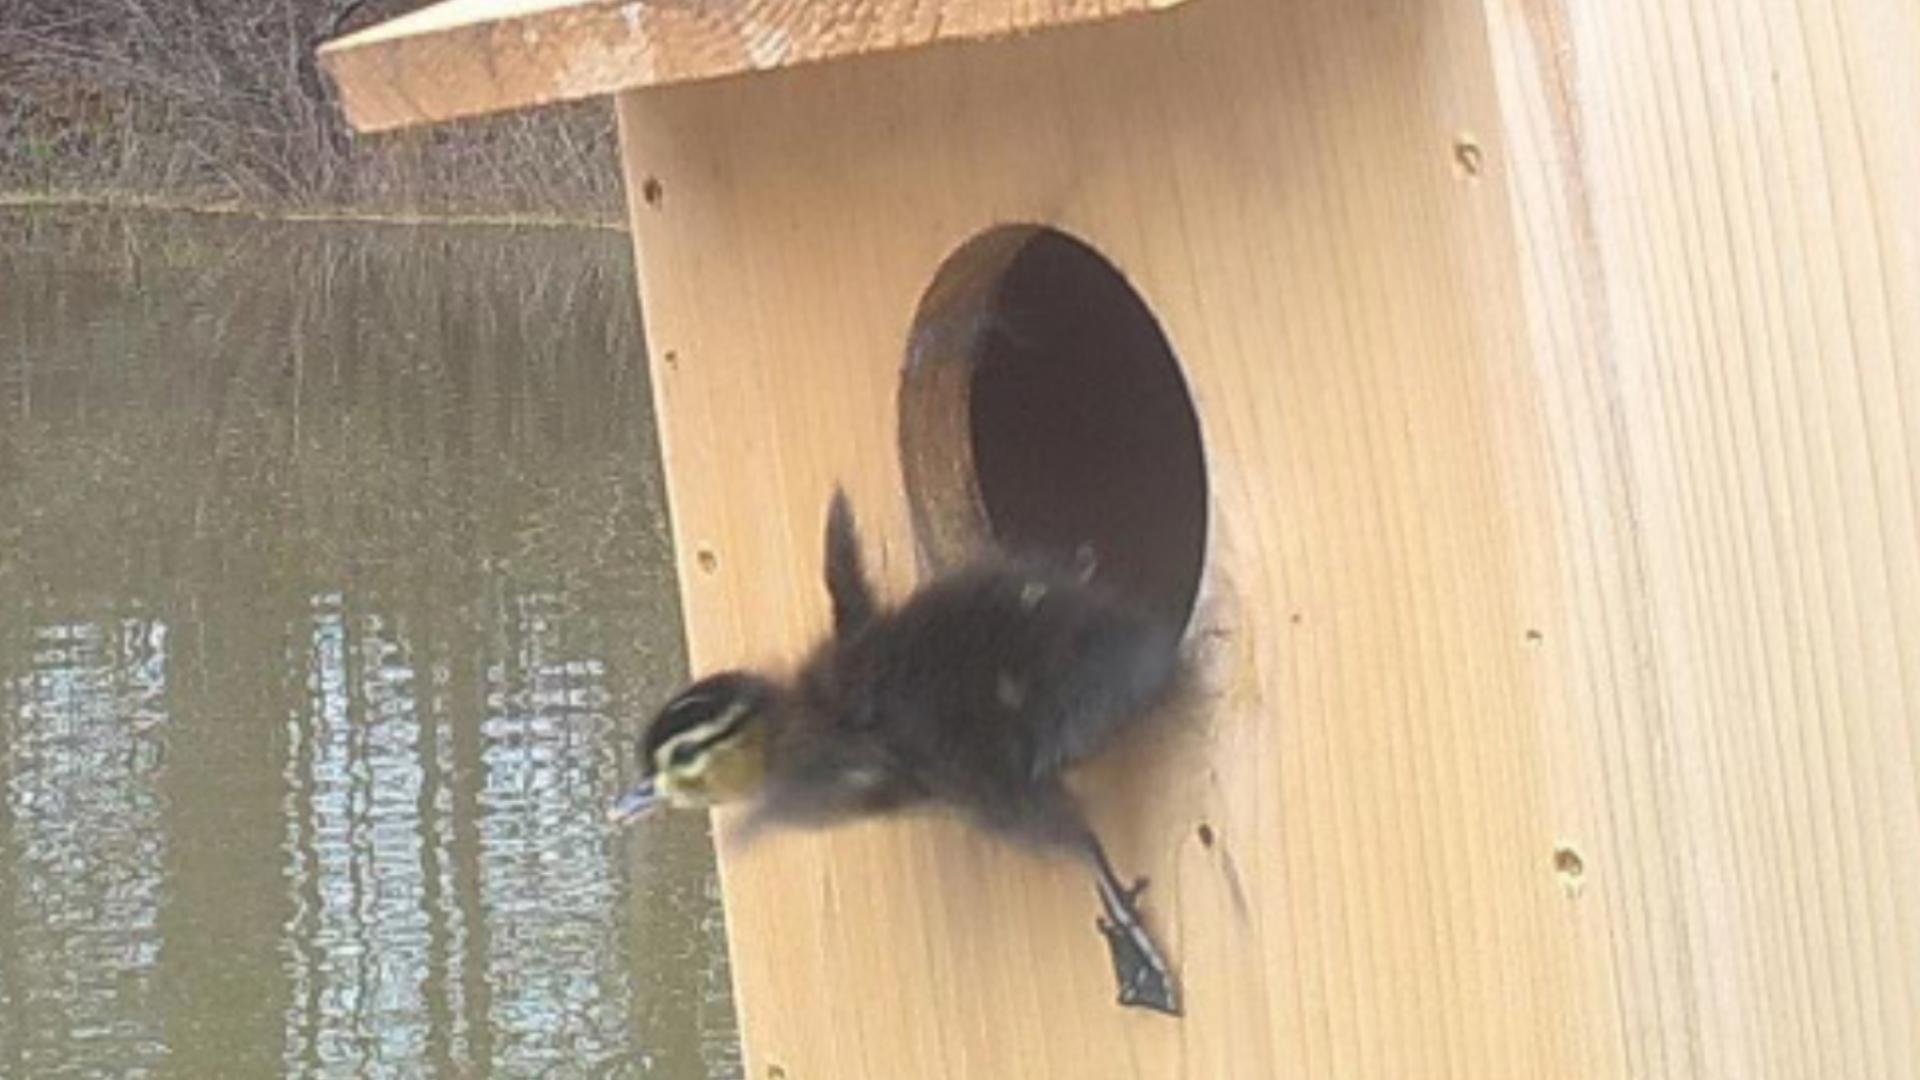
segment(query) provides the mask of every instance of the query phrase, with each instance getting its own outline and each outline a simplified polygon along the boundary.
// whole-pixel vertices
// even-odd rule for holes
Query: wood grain
[[[1162,320],[1199,406],[1213,489],[1208,564],[1196,629],[1206,691],[1196,713],[1091,771],[1084,785],[1118,859],[1155,877],[1146,905],[1184,980],[1190,1014],[1178,1023],[1116,1009],[1085,881],[935,823],[894,823],[778,839],[722,860],[751,1077],[1920,1077],[1920,196],[1920,10],[1909,0],[1205,0],[1155,18],[620,95],[622,141],[695,664],[790,661],[827,620],[816,568],[825,493],[848,484],[892,590],[908,589],[917,567],[896,451],[898,369],[920,293],[956,246],[998,222],[1049,222],[1090,242],[1124,271]],[[402,119],[553,93],[522,78],[542,67],[448,13],[346,83],[394,98],[361,114]],[[635,53],[565,93],[701,77]],[[645,9],[844,21],[872,5],[681,5]],[[705,30],[707,51],[743,71],[737,37]],[[1006,3],[996,27],[1066,6]],[[435,91],[416,66],[443,63],[455,89]]]
[[[1196,716],[1093,770],[1084,783],[1117,860],[1154,878],[1146,904],[1184,979],[1189,1013],[1178,1023],[1117,1008],[1084,874],[1033,862],[938,823],[889,823],[723,851],[723,877],[752,1077],[986,1077],[1567,1076],[1600,1069],[1616,1009],[1556,875],[1548,726],[1515,575],[1527,505],[1505,475],[1490,354],[1524,348],[1504,187],[1456,177],[1454,132],[1498,130],[1500,109],[1475,7],[1210,0],[1165,14],[968,50],[938,50],[621,97],[625,144],[635,224],[695,665],[787,661],[826,623],[817,569],[820,514],[832,483],[846,481],[897,594],[915,573],[895,429],[898,374],[919,294],[954,247],[999,221],[1047,221],[1089,241],[1125,272],[1163,321],[1201,412],[1214,496],[1199,630],[1210,690]]]
[[[986,40],[1168,8],[1186,0],[860,0],[835,4],[783,0],[448,0],[323,45],[319,60],[335,81],[348,119],[356,129],[369,132],[649,87],[951,42]]]
[[[1641,0],[1605,5],[1490,0],[1487,7],[1532,349],[1508,376],[1513,464],[1536,475],[1529,595],[1557,616],[1541,652],[1541,714],[1554,738],[1556,816],[1597,868],[1581,920],[1621,1004],[1608,1037],[1632,1075],[1915,1077],[1920,1062],[1920,622],[1920,144],[1910,111],[1920,96],[1920,10],[1902,0],[1825,3]]]
[[[690,628],[701,663],[787,655],[822,619],[812,568],[820,493],[846,476],[887,543],[896,588],[912,574],[894,447],[893,376],[918,290],[952,246],[995,221],[1053,221],[1100,246],[1150,299],[1185,361],[1207,433],[1216,512],[1202,620],[1216,696],[1184,738],[1123,757],[1089,779],[1123,859],[1156,875],[1151,901],[1189,988],[1191,1015],[1176,1027],[1112,1010],[1081,883],[935,826],[875,827],[725,857],[726,879],[751,1062],[796,1076],[1916,1076],[1920,980],[1920,375],[1920,140],[1900,104],[1920,100],[1914,9],[1899,4],[1555,3],[1272,4],[1214,0],[1150,24],[622,100],[629,169],[665,194],[633,208],[655,340],[678,359],[658,372],[683,545],[727,551],[715,575],[687,568]]]

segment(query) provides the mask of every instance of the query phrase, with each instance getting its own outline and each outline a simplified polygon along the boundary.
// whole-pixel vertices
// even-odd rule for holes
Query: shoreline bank
[[[343,223],[406,226],[565,229],[579,229],[627,234],[628,228],[621,222],[538,214],[444,214],[334,208],[277,208],[239,203],[209,203],[124,192],[48,192],[0,190],[0,210],[65,209],[174,213],[228,217],[247,217],[260,220],[310,224]]]

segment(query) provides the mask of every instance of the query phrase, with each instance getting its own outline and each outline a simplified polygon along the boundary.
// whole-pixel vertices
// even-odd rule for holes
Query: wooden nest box
[[[1920,193],[1920,18],[1909,0],[1811,4],[1522,0],[641,0],[456,0],[333,43],[325,55],[354,123],[369,130],[590,95],[614,94],[695,666],[788,658],[826,623],[818,535],[830,487],[845,482],[893,590],[983,535],[1094,547],[1108,570],[1191,617],[1206,699],[1196,718],[1099,766],[1092,808],[1118,859],[1153,876],[1146,904],[1187,992],[1183,1020],[1117,1009],[1084,878],[926,822],[786,836],[722,864],[750,1077],[1913,1077],[1920,1068]]]

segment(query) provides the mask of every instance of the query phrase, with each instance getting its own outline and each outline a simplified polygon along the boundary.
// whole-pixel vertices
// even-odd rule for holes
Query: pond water
[[[0,1076],[737,1076],[740,1069],[711,849],[703,821],[685,815],[614,835],[601,810],[625,774],[632,727],[685,673],[676,596],[627,242],[616,233],[273,223],[238,218],[0,210]]]

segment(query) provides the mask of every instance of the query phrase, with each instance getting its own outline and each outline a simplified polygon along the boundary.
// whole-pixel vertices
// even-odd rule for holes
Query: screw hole
[[[656,177],[648,176],[642,181],[641,192],[643,200],[648,206],[658,209],[661,205],[664,197],[664,188],[662,184]]]
[[[1201,823],[1197,829],[1197,835],[1200,842],[1204,847],[1211,849],[1214,845],[1216,837],[1214,831],[1208,823]]]
[[[696,553],[696,561],[701,571],[711,575],[717,571],[719,561],[717,555],[712,549],[702,547]]]
[[[1564,889],[1571,895],[1577,895],[1584,887],[1585,866],[1583,857],[1571,845],[1562,845],[1556,847],[1553,856],[1553,867]]]
[[[1463,135],[1457,138],[1453,147],[1453,158],[1457,170],[1462,177],[1468,179],[1476,179],[1481,175],[1484,165],[1482,148],[1471,136]]]

